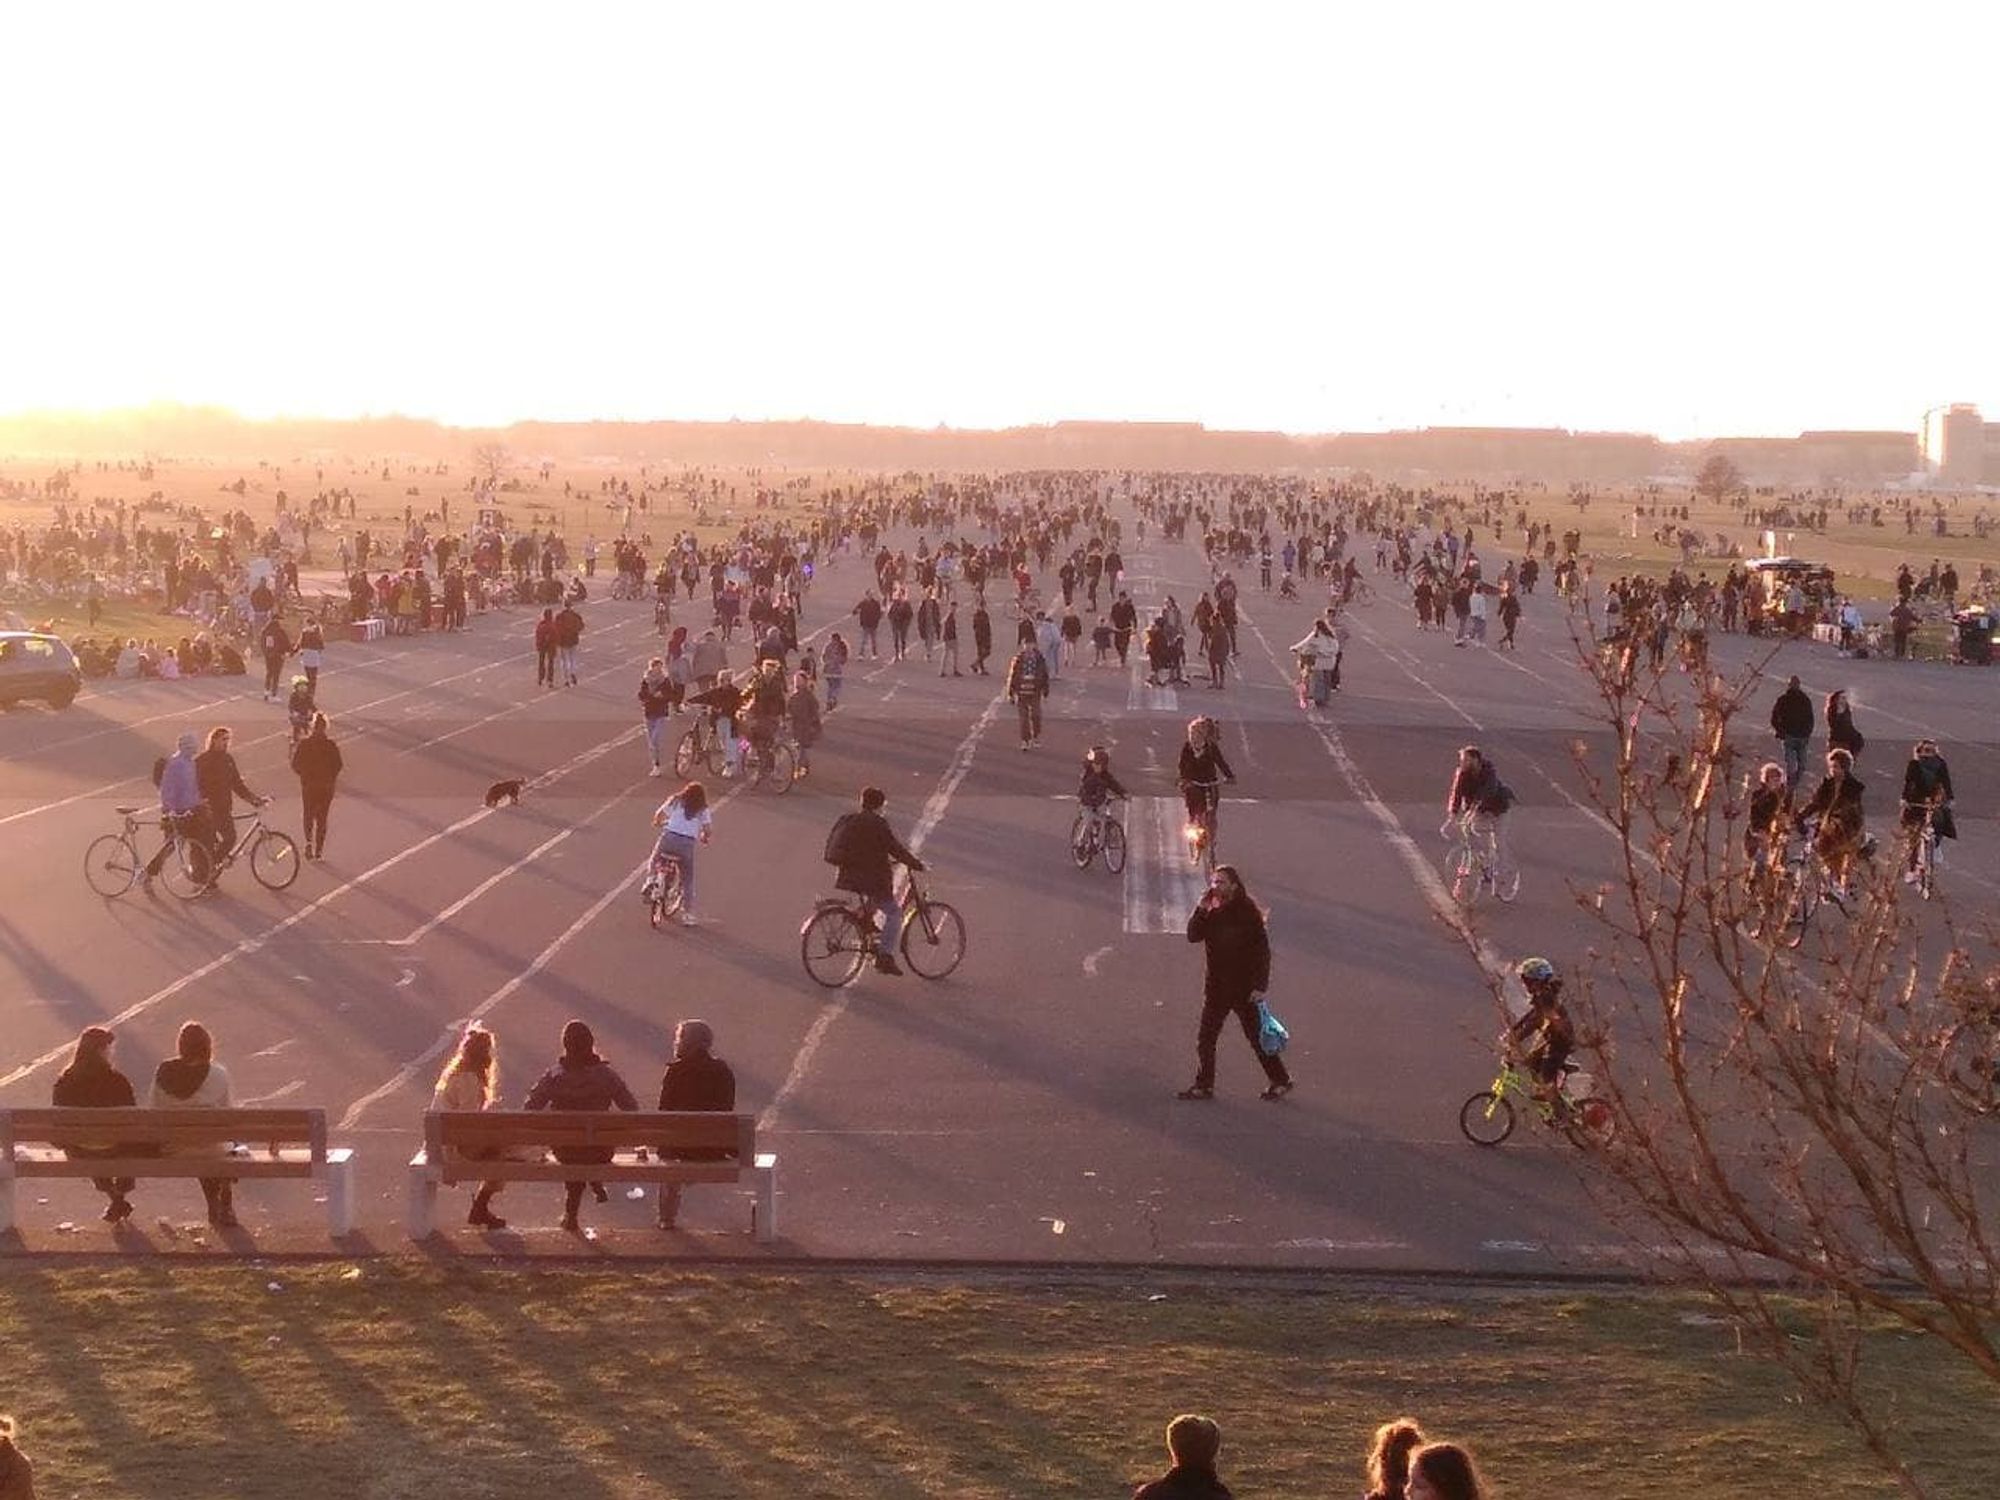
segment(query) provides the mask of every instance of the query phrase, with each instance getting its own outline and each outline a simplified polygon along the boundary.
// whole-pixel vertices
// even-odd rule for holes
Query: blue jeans
[[[880,913],[882,917],[882,928],[877,952],[893,956],[897,950],[903,923],[902,903],[892,896],[888,898],[863,897],[859,903],[861,910],[870,916]]]
[[[669,721],[665,716],[645,718],[645,730],[652,764],[656,769],[661,763],[661,749]]]
[[[826,708],[832,709],[838,706],[843,680],[842,673],[829,672],[825,677],[826,697]]]
[[[1781,737],[1782,753],[1788,784],[1796,787],[1803,776],[1805,763],[1810,737],[1787,737]]]
[[[692,913],[695,908],[695,854],[697,843],[695,839],[686,835],[662,831],[654,852],[654,861],[673,860],[679,864],[683,897],[682,910]]]

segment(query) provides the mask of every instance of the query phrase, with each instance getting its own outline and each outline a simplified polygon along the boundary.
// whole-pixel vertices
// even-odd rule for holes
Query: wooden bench
[[[425,1144],[411,1161],[407,1229],[412,1239],[425,1239],[433,1232],[438,1189],[443,1184],[589,1181],[652,1184],[736,1184],[749,1176],[756,1187],[751,1226],[754,1239],[767,1244],[776,1238],[775,1155],[755,1151],[755,1116],[714,1112],[430,1111],[424,1117]],[[565,1164],[546,1154],[556,1148],[599,1148],[614,1153],[610,1162]],[[730,1153],[726,1160],[680,1160],[675,1152],[718,1151]]]
[[[329,1219],[333,1236],[345,1236],[354,1228],[354,1159],[349,1148],[328,1148],[324,1110],[315,1109],[0,1108],[0,1233],[15,1226],[15,1188],[17,1179],[306,1179],[327,1184]],[[110,1143],[139,1149],[139,1155],[69,1159],[65,1146],[97,1147]],[[239,1144],[230,1154],[157,1154]]]

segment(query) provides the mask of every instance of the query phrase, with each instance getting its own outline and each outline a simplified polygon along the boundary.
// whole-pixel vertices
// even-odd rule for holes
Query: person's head
[[[1940,758],[1940,752],[1937,744],[1934,740],[1927,738],[1917,742],[1912,751],[1912,758],[1920,760]]]
[[[649,676],[658,677],[665,673],[665,662],[663,658],[656,656],[649,660],[647,671]]]
[[[440,1078],[440,1085],[461,1072],[475,1074],[482,1082],[485,1099],[489,1104],[497,1093],[497,1046],[494,1034],[481,1025],[473,1024],[466,1027]]]
[[[84,1029],[78,1037],[72,1059],[72,1066],[86,1067],[108,1064],[109,1055],[115,1040],[115,1035],[110,1028],[94,1025]]]
[[[1560,976],[1555,966],[1546,958],[1535,956],[1521,960],[1515,971],[1532,1003],[1542,1005],[1553,1003],[1561,986]]]
[[[185,756],[192,756],[197,753],[199,742],[197,735],[191,731],[179,733],[176,742],[176,753]]]
[[[231,730],[224,726],[217,726],[209,732],[206,742],[206,749],[211,752],[228,749],[232,734]]]
[[[1792,675],[1788,680],[1787,691],[1797,691],[1801,690],[1801,679],[1796,675]]]
[[[562,1049],[565,1060],[580,1062],[591,1060],[595,1056],[594,1033],[588,1024],[579,1019],[571,1019],[564,1027],[561,1035]]]
[[[1470,1454],[1464,1449],[1453,1443],[1425,1443],[1411,1454],[1407,1500],[1485,1500],[1486,1492]]]
[[[1852,754],[1844,748],[1835,748],[1827,753],[1826,764],[1828,776],[1843,778],[1852,772]]]
[[[1227,864],[1217,864],[1210,877],[1210,889],[1226,901],[1241,898],[1247,899],[1247,890],[1237,867]]]
[[[1411,1418],[1399,1418],[1377,1427],[1366,1463],[1366,1475],[1372,1494],[1398,1500],[1406,1494],[1411,1453],[1425,1441],[1419,1425]]]
[[[1785,784],[1787,779],[1785,769],[1782,765],[1776,762],[1765,762],[1758,770],[1758,779],[1763,787],[1774,790],[1781,789]]]
[[[712,1027],[704,1020],[690,1019],[679,1022],[674,1033],[673,1056],[677,1059],[710,1054],[714,1040]]]
[[[1110,761],[1108,750],[1102,745],[1093,745],[1085,753],[1084,762],[1087,767],[1099,770],[1107,769]]]
[[[1484,764],[1483,751],[1476,745],[1469,744],[1461,747],[1459,754],[1459,765],[1461,769],[1470,772],[1477,772]]]
[[[1198,716],[1189,722],[1187,729],[1187,742],[1195,748],[1200,749],[1212,743],[1218,737],[1218,727],[1215,720],[1207,716]]]
[[[1847,704],[1846,691],[1837,689],[1829,693],[1825,700],[1825,712],[1830,715],[1846,709]]]
[[[886,795],[882,789],[872,786],[863,787],[860,796],[860,805],[863,810],[871,812],[880,812],[886,802]]]
[[[213,1039],[207,1028],[199,1022],[189,1021],[182,1026],[178,1032],[176,1046],[177,1056],[182,1062],[205,1064],[213,1060]]]
[[[689,817],[697,816],[707,809],[707,798],[704,784],[698,780],[691,780],[678,792],[673,800],[678,803],[683,813]]]
[[[1171,1462],[1176,1467],[1203,1470],[1213,1470],[1220,1449],[1221,1437],[1219,1427],[1212,1419],[1196,1414],[1182,1414],[1172,1420],[1166,1428],[1166,1443]]]

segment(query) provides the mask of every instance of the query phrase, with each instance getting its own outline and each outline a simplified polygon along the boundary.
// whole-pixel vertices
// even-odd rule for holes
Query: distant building
[[[1924,414],[1921,443],[1924,472],[1947,485],[2000,484],[2000,424],[1985,422],[1977,406],[1960,403],[1931,409]]]

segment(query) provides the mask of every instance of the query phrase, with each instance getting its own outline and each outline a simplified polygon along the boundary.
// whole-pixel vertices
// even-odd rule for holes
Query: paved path
[[[365,1164],[360,1247],[399,1247],[403,1173],[447,1038],[472,1015],[499,1031],[506,1094],[517,1098],[552,1056],[562,1021],[583,1015],[642,1098],[654,1091],[675,1020],[707,1017],[782,1160],[784,1252],[813,1256],[1188,1262],[1522,1272],[1601,1269],[1620,1253],[1573,1178],[1566,1146],[1527,1133],[1496,1152],[1468,1147],[1455,1129],[1458,1102],[1489,1079],[1495,1018],[1480,966],[1534,951],[1562,960],[1589,937],[1567,887],[1608,870],[1610,839],[1579,800],[1568,745],[1599,734],[1552,600],[1531,598],[1519,656],[1456,649],[1386,601],[1357,611],[1344,691],[1326,714],[1300,714],[1284,648],[1308,628],[1309,610],[1252,592],[1230,687],[1151,689],[1135,671],[1074,665],[1057,679],[1042,748],[1022,754],[996,677],[940,679],[919,653],[901,667],[857,661],[808,783],[782,799],[714,783],[725,796],[699,870],[704,926],[652,932],[633,892],[651,809],[672,784],[648,779],[632,687],[655,643],[649,605],[591,604],[579,688],[535,688],[526,609],[479,618],[468,634],[336,647],[321,692],[349,762],[326,859],[277,896],[232,870],[220,895],[192,905],[143,894],[103,903],[83,887],[80,852],[120,800],[148,801],[147,768],[178,730],[231,722],[249,784],[281,795],[279,826],[298,827],[283,715],[246,681],[130,684],[88,694],[64,715],[25,710],[0,717],[0,1101],[39,1103],[79,1027],[117,1016],[123,1067],[143,1081],[186,1017],[209,1022],[241,1099],[323,1105]],[[1190,1076],[1200,960],[1181,932],[1199,883],[1180,855],[1171,769],[1189,714],[1219,714],[1240,783],[1223,809],[1222,846],[1272,913],[1275,1006],[1293,1030],[1298,1093],[1272,1106],[1240,1034],[1223,1037],[1218,1100],[1203,1107],[1172,1098]],[[818,858],[827,825],[873,780],[972,928],[968,961],[948,982],[868,976],[837,994],[806,982],[797,928],[830,873]],[[1838,662],[1827,649],[1787,648],[1779,661],[1816,691],[1849,684],[1882,804],[1919,727],[1945,738],[1967,817],[1950,883],[1979,901],[1997,895],[1995,675],[1951,667]],[[1454,747],[1476,738],[1522,798],[1515,838],[1525,890],[1476,944],[1444,921],[1435,826]],[[619,1199],[591,1215],[605,1253],[750,1253],[744,1195],[692,1192],[682,1235],[648,1229],[651,1205]],[[1125,875],[1072,869],[1064,849],[1081,749],[1105,742],[1134,795]],[[242,1246],[324,1248],[323,1224],[304,1184],[246,1187]],[[93,1194],[66,1186],[23,1192],[24,1245],[110,1249]],[[1131,555],[1136,598],[1196,598],[1206,573],[1193,550],[1153,543]],[[490,1243],[535,1254],[561,1248],[552,1189],[515,1188],[498,1204],[520,1229]],[[139,1244],[188,1246],[192,1185],[142,1187]],[[864,568],[850,560],[824,571],[806,607],[809,629],[860,597]],[[484,785],[511,774],[538,778],[518,809],[483,810]],[[1724,638],[1718,659],[1740,661],[1751,643]]]

